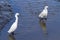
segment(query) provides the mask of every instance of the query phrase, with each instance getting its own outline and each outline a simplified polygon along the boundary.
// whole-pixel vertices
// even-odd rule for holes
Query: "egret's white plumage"
[[[45,6],[43,10],[39,15],[40,18],[47,18],[48,10],[48,8],[47,10],[48,6]]]
[[[15,16],[16,20],[15,21],[12,25],[8,31],[8,33],[12,33],[13,32],[17,29],[18,21],[18,17],[19,13],[16,13]]]

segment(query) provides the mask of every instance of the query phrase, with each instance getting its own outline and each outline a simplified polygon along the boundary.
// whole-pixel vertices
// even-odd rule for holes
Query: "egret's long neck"
[[[48,12],[48,10],[49,9],[45,8],[45,12]]]
[[[15,16],[16,18],[15,22],[18,22],[18,16]]]

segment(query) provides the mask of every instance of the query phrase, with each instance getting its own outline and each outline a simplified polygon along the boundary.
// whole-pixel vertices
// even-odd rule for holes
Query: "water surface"
[[[11,5],[13,9],[14,13],[19,12],[20,13],[18,27],[16,31],[15,30],[16,35],[9,35],[7,32],[13,22],[14,22],[15,18],[11,20],[8,24],[4,25],[6,26],[0,33],[0,40],[60,40],[60,2],[53,0],[45,0],[47,1],[43,0],[10,0],[9,2]],[[43,9],[45,5],[48,5],[49,6],[48,11],[48,17],[46,22],[44,23],[45,22],[41,23],[38,17],[39,14]],[[44,34],[44,30],[45,28],[48,33],[48,35],[46,34]],[[42,27],[42,25],[43,25],[43,26]],[[44,29],[43,30],[43,28],[44,28]]]

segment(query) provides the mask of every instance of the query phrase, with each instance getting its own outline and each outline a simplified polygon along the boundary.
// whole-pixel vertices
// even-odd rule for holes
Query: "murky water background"
[[[45,0],[11,0],[9,2],[11,5],[15,14],[16,12],[19,12],[20,13],[20,16],[19,16],[19,23],[18,23],[18,27],[17,30],[15,31],[16,35],[10,35],[7,32],[11,25],[14,22],[15,18],[11,20],[11,21],[5,25],[5,28],[0,32],[0,40],[60,40],[60,2],[54,0],[47,0],[45,1]],[[48,9],[49,12],[48,12],[48,18],[47,18],[47,21],[45,23],[44,22],[40,22],[38,17],[39,13],[42,11],[45,5],[48,5],[50,7]],[[48,34],[44,34],[44,30],[46,31],[47,30]],[[43,29],[45,29],[43,30]]]

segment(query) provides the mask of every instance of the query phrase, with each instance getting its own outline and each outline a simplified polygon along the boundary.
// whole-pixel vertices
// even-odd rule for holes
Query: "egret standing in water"
[[[43,10],[39,15],[39,18],[43,19],[47,19],[48,11],[48,6],[45,6]]]
[[[15,16],[16,20],[15,21],[12,25],[8,31],[9,34],[12,34],[10,33],[14,34],[14,32],[17,28],[18,23],[18,19],[19,13],[16,13]]]

